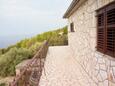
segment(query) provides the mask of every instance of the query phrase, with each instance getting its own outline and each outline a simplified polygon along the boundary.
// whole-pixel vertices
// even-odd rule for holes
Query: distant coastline
[[[13,45],[18,42],[22,40],[28,38],[30,38],[34,35],[14,35],[10,36],[0,36],[0,49],[3,48],[7,48],[9,46]]]

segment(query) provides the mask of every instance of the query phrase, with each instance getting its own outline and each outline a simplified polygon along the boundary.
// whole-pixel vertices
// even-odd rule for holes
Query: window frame
[[[74,27],[74,23],[72,23],[74,22],[70,23],[70,32],[75,32]]]

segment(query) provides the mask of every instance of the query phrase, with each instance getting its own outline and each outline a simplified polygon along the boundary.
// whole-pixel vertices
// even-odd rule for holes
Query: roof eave
[[[73,0],[69,7],[65,13],[63,17],[64,18],[68,18],[69,17],[72,10],[76,5],[79,1],[80,0]]]

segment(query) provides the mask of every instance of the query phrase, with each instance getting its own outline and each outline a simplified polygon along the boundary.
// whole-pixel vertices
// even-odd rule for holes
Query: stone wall
[[[96,86],[115,86],[115,58],[113,58],[109,56],[103,54],[97,51],[96,50],[96,14],[95,10],[115,0],[86,0],[77,10],[77,11],[70,16],[68,20],[70,25],[71,22],[74,22],[75,28],[75,32],[70,32],[69,30],[69,45],[72,50],[74,53],[74,57],[79,64],[81,65],[84,70],[92,80]]]

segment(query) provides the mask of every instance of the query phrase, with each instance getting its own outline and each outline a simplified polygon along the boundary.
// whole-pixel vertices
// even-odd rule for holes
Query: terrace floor
[[[91,86],[92,82],[93,83],[85,72],[79,64],[75,59],[72,54],[72,52],[69,47],[70,46],[58,46],[54,47],[49,47],[48,53],[46,58],[45,67],[43,70],[39,85],[40,86]],[[94,84],[93,86],[95,86]],[[89,80],[91,81],[88,81]]]

